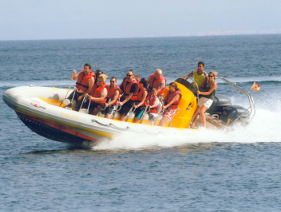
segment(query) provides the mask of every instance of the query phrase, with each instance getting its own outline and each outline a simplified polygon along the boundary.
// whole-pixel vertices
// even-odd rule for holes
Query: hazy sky
[[[65,39],[90,38],[156,37],[171,36],[208,35],[251,34],[268,34],[281,33],[281,0],[168,0],[62,0],[0,0],[0,40],[22,40],[45,39]]]

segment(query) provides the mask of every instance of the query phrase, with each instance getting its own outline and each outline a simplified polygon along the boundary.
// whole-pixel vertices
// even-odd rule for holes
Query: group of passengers
[[[133,122],[136,123],[140,120],[146,108],[149,107],[149,119],[148,123],[151,124],[157,119],[157,109],[161,101],[163,104],[163,116],[158,126],[164,126],[165,122],[169,120],[174,116],[180,101],[182,95],[175,82],[169,83],[169,90],[164,100],[163,99],[164,92],[167,80],[162,74],[162,70],[156,69],[155,73],[150,75],[148,79],[142,78],[134,74],[134,70],[129,70],[119,87],[116,77],[111,77],[109,86],[106,83],[107,76],[102,71],[98,70],[94,72],[91,71],[91,65],[87,62],[84,66],[84,70],[78,73],[74,70],[70,80],[77,80],[76,85],[76,90],[69,95],[68,99],[72,99],[76,100],[75,110],[77,111],[81,108],[89,108],[89,114],[96,115],[101,111],[105,114],[105,118],[111,118],[116,110],[117,106],[121,107],[119,111],[120,115],[120,120],[124,121],[128,113],[133,110],[135,114]],[[204,71],[204,62],[198,62],[198,69],[192,70],[194,71],[184,77],[186,81],[188,77],[194,76],[194,80],[198,86],[197,93],[200,98],[198,102],[198,106],[191,120],[196,120],[199,113],[203,123],[203,126],[206,126],[206,122],[204,113],[211,105],[213,101],[217,84],[216,85],[215,78],[218,72],[210,72],[208,76]],[[191,127],[195,127],[195,121],[193,121]],[[85,103],[84,99],[88,99]]]

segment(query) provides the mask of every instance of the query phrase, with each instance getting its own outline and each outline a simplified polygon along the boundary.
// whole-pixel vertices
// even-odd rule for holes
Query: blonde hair
[[[153,92],[155,92],[153,91],[157,92],[157,90],[158,89],[154,88],[150,91]]]
[[[134,76],[137,81],[140,81],[140,76],[136,75]]]
[[[100,78],[104,81],[102,82],[106,82],[106,80],[108,76],[104,74],[102,74],[98,76],[98,80]]]
[[[155,73],[162,74],[162,70],[160,69],[156,69]]]
[[[216,79],[216,77],[218,73],[219,72],[211,71],[210,70],[209,74],[213,74],[214,75],[214,79]]]

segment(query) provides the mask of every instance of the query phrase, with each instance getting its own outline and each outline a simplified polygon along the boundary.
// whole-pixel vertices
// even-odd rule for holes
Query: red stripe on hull
[[[35,117],[24,114],[17,112],[16,112],[18,115],[24,117],[24,118],[33,120],[49,126],[53,128],[57,129],[70,134],[84,139],[86,140],[93,141],[97,141],[97,140],[93,138],[76,131],[70,128],[60,124],[50,121],[45,120]]]

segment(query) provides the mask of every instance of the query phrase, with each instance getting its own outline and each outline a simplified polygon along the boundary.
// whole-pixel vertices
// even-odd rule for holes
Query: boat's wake
[[[137,134],[129,132],[124,133],[123,135],[113,140],[107,142],[103,142],[93,147],[93,150],[118,150],[122,149],[131,150],[140,150],[160,147],[161,148],[167,148],[186,145],[190,144],[207,143],[217,142],[222,143],[247,143],[270,142],[281,142],[281,112],[277,111],[270,111],[262,109],[258,109],[256,115],[250,124],[246,126],[237,125],[231,130],[221,131],[223,130],[210,130],[202,129],[196,130],[178,131],[175,133],[165,135],[161,134],[157,135],[143,134]]]

